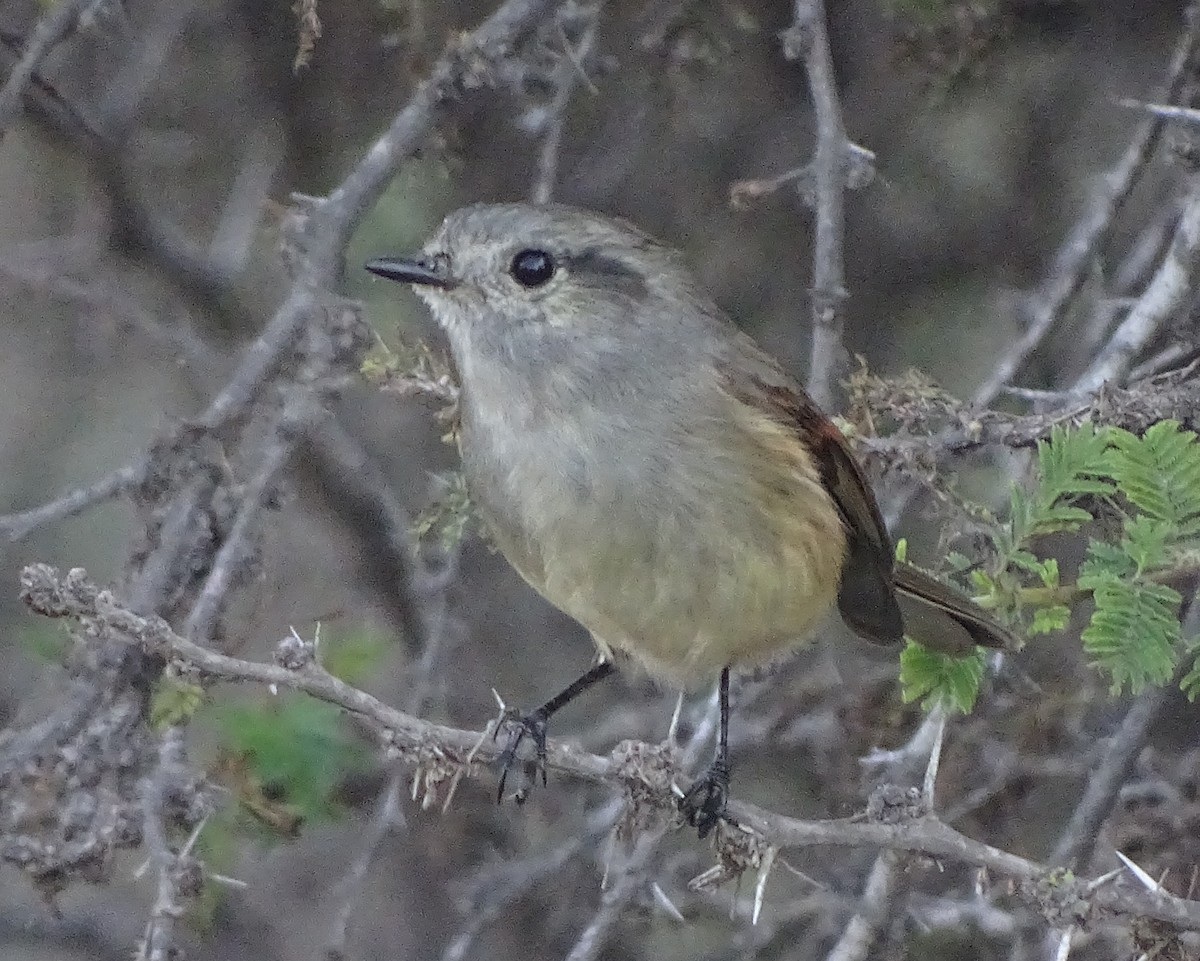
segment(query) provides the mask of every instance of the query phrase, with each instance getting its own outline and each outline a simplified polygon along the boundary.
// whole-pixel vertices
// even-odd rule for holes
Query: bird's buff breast
[[[732,420],[720,418],[670,430],[637,431],[620,416],[598,424],[595,415],[517,426],[495,421],[503,412],[465,411],[461,441],[469,490],[503,554],[534,588],[589,630],[601,648],[626,652],[658,678],[685,685],[708,683],[725,665],[763,662],[804,641],[834,603],[845,550],[845,536],[837,514],[806,455],[786,429],[741,408]],[[662,436],[675,436],[675,443],[661,444]]]

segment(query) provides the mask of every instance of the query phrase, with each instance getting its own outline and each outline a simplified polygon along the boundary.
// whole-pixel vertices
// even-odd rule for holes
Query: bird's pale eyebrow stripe
[[[601,286],[635,296],[645,292],[646,280],[642,272],[619,257],[605,252],[599,248],[587,248],[577,253],[568,255],[564,259],[566,266],[577,283],[592,286]]]

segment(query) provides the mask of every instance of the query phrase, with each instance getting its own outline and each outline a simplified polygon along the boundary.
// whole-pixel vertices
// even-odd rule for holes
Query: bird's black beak
[[[409,284],[431,286],[450,290],[457,285],[457,281],[449,275],[444,264],[428,258],[383,257],[372,260],[363,265],[369,272],[388,279]]]

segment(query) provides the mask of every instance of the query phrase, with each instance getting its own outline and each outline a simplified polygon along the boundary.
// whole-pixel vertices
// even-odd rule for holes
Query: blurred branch
[[[404,777],[398,767],[394,767],[387,777],[376,811],[362,839],[362,847],[337,887],[342,896],[333,923],[333,931],[325,946],[324,955],[326,961],[344,961],[350,957],[347,946],[350,922],[359,900],[370,868],[383,842],[398,823],[403,823],[404,819],[400,803]]]
[[[1118,105],[1126,108],[1143,110],[1155,116],[1168,120],[1174,120],[1192,124],[1200,124],[1200,109],[1177,105],[1150,103],[1131,98],[1121,98],[1116,101]]]
[[[44,505],[23,512],[0,516],[0,534],[15,543],[25,538],[38,528],[79,514],[104,502],[124,495],[139,483],[144,474],[144,466],[127,465],[85,487],[77,488]]]
[[[397,114],[389,128],[365,153],[362,160],[319,206],[319,234],[333,241],[333,247],[339,250],[381,194],[401,163],[417,149],[431,128],[442,107],[463,92],[473,90],[489,82],[492,70],[509,54],[518,40],[536,25],[539,18],[554,5],[552,0],[507,0],[474,31],[456,37],[412,95],[406,106]],[[338,267],[334,261],[319,262],[320,271],[332,277]]]
[[[827,957],[827,961],[861,961],[871,955],[885,929],[899,911],[908,889],[907,868],[909,859],[890,849],[885,849],[878,854],[868,875],[858,907]],[[931,814],[934,810],[936,781],[943,747],[946,724],[946,711],[938,705],[927,715],[907,743],[897,750],[875,752],[862,760],[865,766],[881,769],[888,775],[888,781],[879,788],[886,791],[888,786],[909,780],[909,771],[917,762],[926,761],[920,796],[921,809]]]
[[[1052,863],[1085,870],[1097,842],[1100,830],[1139,754],[1153,732],[1153,727],[1169,699],[1178,692],[1178,684],[1192,664],[1184,657],[1172,680],[1161,687],[1149,687],[1136,698],[1125,715],[1116,733],[1110,740],[1098,767],[1087,776],[1085,790],[1050,858]]]
[[[1200,265],[1200,175],[1192,174],[1187,197],[1172,241],[1151,281],[1089,368],[1075,383],[1073,390],[1083,392],[1097,390],[1103,383],[1119,380],[1127,373],[1135,358],[1158,332],[1185,307],[1194,290],[1194,276]]]
[[[303,490],[311,485],[311,497],[318,500],[350,533],[360,549],[352,553],[360,578],[372,591],[400,631],[408,650],[426,652],[430,650],[429,630],[416,595],[419,585],[413,585],[412,568],[411,520],[381,468],[360,441],[334,416],[327,417],[305,436],[298,461],[306,466],[300,477]]]
[[[162,618],[138,616],[88,580],[86,572],[76,568],[63,577],[46,564],[28,565],[21,574],[21,597],[34,612],[79,622],[79,636],[92,645],[124,644],[149,655],[165,657],[178,668],[214,679],[254,682],[303,692],[356,713],[375,724],[399,757],[420,767],[424,784],[450,783],[475,769],[477,762],[495,760],[504,748],[481,734],[432,723],[394,709],[326,672],[311,659],[295,662],[292,668],[237,659],[214,652],[175,634]],[[877,819],[816,821],[795,819],[740,802],[732,802],[728,813],[742,826],[780,849],[816,846],[870,846],[951,859],[985,868],[1020,882],[1037,884],[1049,870],[1040,864],[971,839],[946,825],[931,813],[907,814],[892,807]],[[1085,912],[1151,918],[1184,930],[1200,930],[1200,902],[1179,898],[1163,890],[1059,878],[1053,884],[1057,899],[1081,903]],[[636,789],[642,802],[672,812],[677,802],[666,784],[654,785],[639,778],[640,767],[622,761],[621,746],[607,759],[554,741],[548,743],[547,766],[555,771],[595,783]]]
[[[591,961],[600,956],[607,944],[611,930],[619,923],[626,905],[646,884],[661,842],[666,833],[665,825],[661,825],[639,834],[634,844],[632,852],[624,858],[617,873],[616,881],[605,888],[598,908],[566,957],[566,961]]]
[[[774,176],[739,180],[731,185],[729,195],[730,205],[740,209],[748,208],[751,203],[786,186],[792,186],[811,203],[815,188],[813,163],[808,163]],[[852,191],[865,187],[874,180],[876,157],[874,152],[847,140],[845,144],[844,169],[845,188]]]
[[[1065,316],[1082,287],[1095,259],[1103,254],[1117,219],[1165,130],[1166,121],[1158,116],[1148,118],[1139,125],[1121,159],[1104,177],[1088,209],[1077,223],[1057,254],[1043,293],[1024,331],[977,390],[972,400],[973,406],[981,408],[989,405],[1023,368],[1028,359]],[[1189,6],[1185,14],[1185,25],[1172,57],[1161,92],[1151,99],[1170,104],[1178,99],[1188,79],[1200,32],[1200,17],[1195,6]]]
[[[277,479],[295,450],[296,439],[311,416],[308,396],[297,399],[297,410],[285,411],[275,425],[275,433],[262,452],[257,470],[243,491],[232,527],[218,550],[185,624],[184,633],[198,642],[208,643],[212,640],[231,588],[244,576],[256,553],[261,514],[274,496]]]
[[[1153,733],[1155,724],[1171,697],[1178,693],[1179,683],[1192,667],[1193,658],[1183,657],[1170,680],[1160,687],[1149,687],[1135,698],[1115,734],[1109,740],[1099,764],[1087,777],[1084,791],[1051,856],[1052,863],[1075,868],[1081,872],[1087,868],[1103,825],[1139,755]],[[1183,633],[1185,637],[1193,636],[1200,623],[1200,597],[1193,596],[1184,619]]]
[[[818,405],[829,410],[845,357],[841,304],[846,296],[844,270],[844,198],[848,144],[840,108],[826,26],[823,0],[795,0],[793,24],[781,34],[786,58],[804,61],[816,117],[817,137],[812,166],[816,217],[811,297],[813,325],[808,391]]]
[[[508,906],[521,899],[537,884],[560,873],[572,858],[586,845],[593,845],[611,830],[611,817],[605,820],[602,827],[586,834],[582,833],[532,858],[500,860],[478,875],[472,882],[465,909],[460,912],[467,918],[464,926],[448,943],[441,956],[441,961],[464,961],[476,939],[486,926],[500,917]]]
[[[559,34],[563,49],[561,58],[554,71],[555,92],[545,117],[542,144],[538,159],[537,174],[531,194],[533,203],[544,204],[551,201],[557,177],[561,144],[567,120],[568,107],[573,93],[581,80],[590,83],[584,68],[593,46],[603,4],[601,0],[586,6],[571,3],[565,4],[558,14]],[[570,10],[576,19],[583,18],[583,24],[578,40],[573,47],[561,22]]]
[[[86,130],[73,131],[111,200],[111,231],[113,245],[162,271],[191,296],[216,313],[237,309],[221,303],[231,289],[238,265],[219,261],[162,212],[160,204],[146,197],[129,161],[130,144],[136,134],[140,107],[155,90],[176,43],[187,26],[195,5],[182,1],[160,8],[141,41],[134,46],[105,90],[91,116]]]
[[[26,89],[43,61],[53,48],[65,38],[75,27],[86,8],[95,4],[98,0],[62,0],[48,8],[37,24],[27,43],[20,59],[11,71],[0,92],[0,140],[17,117]]]
[[[893,915],[897,902],[904,889],[902,859],[895,850],[884,850],[877,857],[869,874],[858,909],[834,947],[827,956],[826,961],[861,961],[870,956],[881,931]]]
[[[326,961],[344,961],[351,956],[347,949],[351,921],[365,891],[370,867],[380,852],[385,841],[395,828],[406,823],[401,805],[404,775],[399,764],[389,760],[388,776],[380,794],[375,813],[361,841],[360,849],[337,887],[340,899],[325,950]],[[407,698],[407,709],[414,714],[420,714],[426,709],[434,673],[445,653],[446,641],[445,622],[444,618],[423,645],[421,659],[412,675]],[[407,578],[404,578],[403,588],[407,588]]]
[[[182,728],[170,727],[161,737],[157,764],[153,773],[142,786],[144,840],[151,856],[148,864],[158,868],[157,895],[134,961],[171,961],[178,956],[175,928],[185,912],[185,902],[199,893],[202,874],[200,864],[190,853],[191,841],[177,853],[172,850],[168,837],[168,810],[178,806],[182,783],[188,779]]]

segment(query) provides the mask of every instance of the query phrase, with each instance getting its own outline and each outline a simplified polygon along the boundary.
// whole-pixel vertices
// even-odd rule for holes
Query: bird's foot
[[[730,768],[726,760],[718,757],[702,776],[696,780],[679,801],[679,808],[689,825],[697,828],[700,839],[705,838],[725,815],[730,781]]]
[[[525,714],[515,709],[506,709],[502,715],[493,735],[494,741],[503,729],[508,728],[508,741],[497,761],[501,771],[496,803],[503,800],[506,785],[510,771],[520,760],[524,776],[522,782],[514,792],[513,797],[518,804],[523,804],[528,797],[529,787],[537,778],[539,771],[544,787],[547,782],[546,763],[546,745],[547,715],[540,710]],[[535,751],[533,758],[519,758],[519,750],[526,737],[534,743]]]

